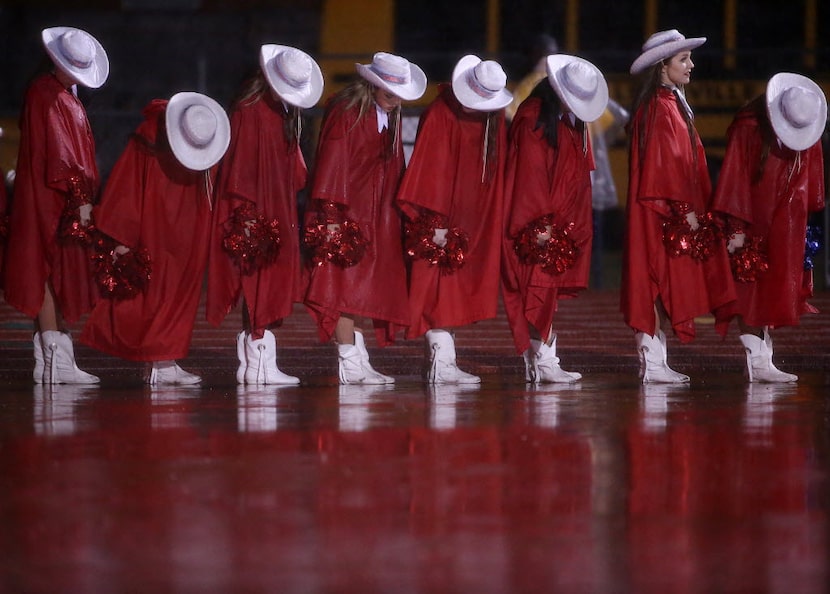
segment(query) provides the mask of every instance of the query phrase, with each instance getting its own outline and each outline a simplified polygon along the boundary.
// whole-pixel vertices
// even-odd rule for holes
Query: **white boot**
[[[379,374],[368,374],[363,361],[363,356],[358,347],[353,344],[338,344],[339,378],[340,385],[356,384],[365,385],[381,385],[386,383]]]
[[[786,383],[795,382],[799,379],[796,375],[784,372],[776,368],[772,361],[773,350],[771,337],[765,328],[763,340],[754,334],[741,334],[740,339],[746,351],[747,377],[749,382],[774,383]]]
[[[236,371],[236,380],[238,385],[244,385],[245,381],[245,373],[247,366],[247,361],[245,348],[246,332],[242,331],[237,335],[236,342],[237,357],[239,364]]]
[[[277,367],[276,350],[276,340],[274,335],[270,330],[265,330],[262,339],[256,340],[249,335],[245,338],[245,354],[247,362],[246,370],[244,374],[244,380],[246,384],[295,385],[300,383],[299,378],[284,373]]]
[[[42,384],[44,380],[44,359],[43,346],[41,340],[40,332],[35,332],[33,336],[34,359],[33,378],[35,384]]]
[[[569,372],[562,369],[559,364],[560,359],[556,355],[556,335],[553,334],[548,343],[532,339],[531,342],[531,349],[534,353],[536,361],[536,383],[572,383],[578,381],[583,377],[579,372]]]
[[[78,368],[75,361],[73,344],[69,335],[58,331],[45,331],[40,334],[43,356],[43,377],[42,382],[46,384],[95,384],[101,382],[98,377],[83,371]]]
[[[640,378],[643,384],[650,383],[682,383],[689,382],[690,378],[684,374],[672,370],[667,363],[667,353],[658,331],[658,336],[652,336],[641,332],[635,333],[635,339],[640,359]]]
[[[662,360],[666,370],[675,377],[676,383],[682,383],[689,382],[690,378],[684,374],[675,371],[668,366],[667,361],[667,341],[665,333],[662,330],[658,329],[656,336],[660,342],[662,353]]]
[[[377,371],[371,366],[367,349],[366,349],[364,337],[362,332],[354,331],[355,340],[355,345],[361,354],[362,362],[366,376],[373,379],[372,384],[390,384],[395,383],[395,379],[393,377],[382,374]]]
[[[453,335],[444,330],[434,329],[427,331],[425,336],[430,350],[430,365],[427,374],[427,382],[431,384],[477,384],[481,382],[481,378],[458,369],[456,362],[456,354]]]
[[[151,372],[147,382],[153,386],[176,385],[194,385],[201,382],[201,377],[195,374],[190,373],[184,370],[173,360],[161,361],[153,362]]]

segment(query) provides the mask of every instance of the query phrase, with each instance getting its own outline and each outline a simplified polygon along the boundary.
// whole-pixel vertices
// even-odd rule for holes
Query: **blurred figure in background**
[[[505,116],[508,122],[512,122],[520,104],[529,96],[539,81],[545,79],[547,75],[546,66],[546,57],[559,52],[558,43],[554,37],[543,33],[534,37],[528,51],[529,65],[529,70],[518,82],[512,92],[513,98],[510,103],[505,109]]]
[[[607,106],[598,119],[588,123],[588,127],[594,159],[595,168],[591,173],[593,218],[594,231],[591,258],[591,287],[601,289],[605,286],[604,271],[604,254],[606,247],[605,239],[606,229],[605,223],[608,210],[617,208],[619,200],[610,160],[609,149],[622,133],[629,119],[629,112],[613,99],[609,99]]]

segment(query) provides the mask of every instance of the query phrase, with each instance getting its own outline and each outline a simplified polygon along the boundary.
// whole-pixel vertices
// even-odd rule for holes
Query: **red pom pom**
[[[225,233],[223,240],[223,247],[240,269],[243,275],[250,275],[276,261],[279,254],[281,240],[279,223],[277,219],[267,219],[261,214],[256,212],[255,206],[249,202],[244,205],[236,208],[224,225]]]
[[[93,273],[100,292],[103,297],[118,300],[131,298],[145,291],[150,281],[152,268],[149,253],[146,248],[131,249],[127,254],[118,255],[114,252],[118,242],[99,233],[95,240],[95,252],[93,258]]]
[[[710,257],[713,253],[723,245],[724,233],[714,216],[708,212],[698,218],[699,227],[694,233],[691,254],[696,260],[704,261]]]
[[[723,230],[711,213],[706,213],[698,217],[698,228],[693,230],[684,215],[675,216],[663,223],[663,243],[669,255],[673,257],[690,256],[701,261],[708,259],[721,244],[724,236]]]
[[[553,223],[553,215],[548,215],[535,220],[527,225],[517,236],[514,240],[514,250],[521,261],[530,265],[540,265],[543,271],[549,274],[561,274],[570,269],[575,265],[580,250],[570,235],[574,227],[574,223],[570,223],[564,227]],[[539,245],[538,235],[547,233],[549,228],[550,239]]]
[[[407,221],[405,228],[405,250],[409,258],[426,260],[430,265],[439,266],[443,274],[452,274],[463,266],[469,246],[469,237],[460,227],[449,228],[446,235],[447,242],[444,246],[440,246],[433,242],[435,229],[445,228],[446,223],[444,218],[436,213],[424,213],[413,221]]]
[[[767,254],[767,246],[765,238],[757,236],[747,237],[743,247],[734,251],[729,257],[734,278],[740,282],[755,282],[759,275],[767,271],[769,266]]]
[[[323,216],[317,222],[311,223],[306,226],[304,237],[304,244],[312,251],[312,262],[316,267],[329,262],[344,268],[353,266],[360,262],[364,255],[369,242],[363,235],[357,223],[349,218],[340,223],[338,231],[329,232]]]
[[[68,181],[69,190],[66,195],[66,199],[59,223],[58,230],[58,238],[64,242],[76,242],[85,245],[92,245],[96,238],[95,224],[91,221],[86,226],[81,223],[79,209],[82,205],[91,204],[91,191],[79,176],[72,176]]]

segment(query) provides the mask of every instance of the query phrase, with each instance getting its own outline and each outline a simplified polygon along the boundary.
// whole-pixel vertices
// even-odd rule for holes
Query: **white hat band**
[[[69,30],[59,37],[59,47],[62,55],[71,65],[80,68],[88,68],[93,61],[95,54],[95,43],[80,31],[76,30]]]
[[[466,81],[471,90],[484,99],[489,99],[495,96],[501,89],[491,89],[482,84],[478,78],[474,68],[467,71]]]
[[[393,84],[409,84],[409,74],[398,75],[380,70],[374,63],[370,65],[370,70],[383,80]]]

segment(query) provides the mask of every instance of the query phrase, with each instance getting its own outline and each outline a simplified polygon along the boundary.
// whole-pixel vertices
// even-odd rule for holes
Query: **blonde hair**
[[[233,105],[233,109],[250,106],[255,104],[272,91],[262,71],[258,69],[256,73],[245,81]],[[302,125],[301,124],[301,112],[300,108],[286,103],[287,115],[284,124],[284,135],[290,147],[299,144],[300,140]]]
[[[365,79],[361,77],[337,93],[332,100],[332,105],[342,102],[344,110],[349,110],[358,107],[358,115],[353,126],[357,126],[360,121],[375,107],[375,94],[378,88]],[[400,111],[400,105],[389,114],[389,130],[393,133],[389,134],[389,143],[386,148],[387,157],[397,152],[398,139],[400,135],[401,118]]]

